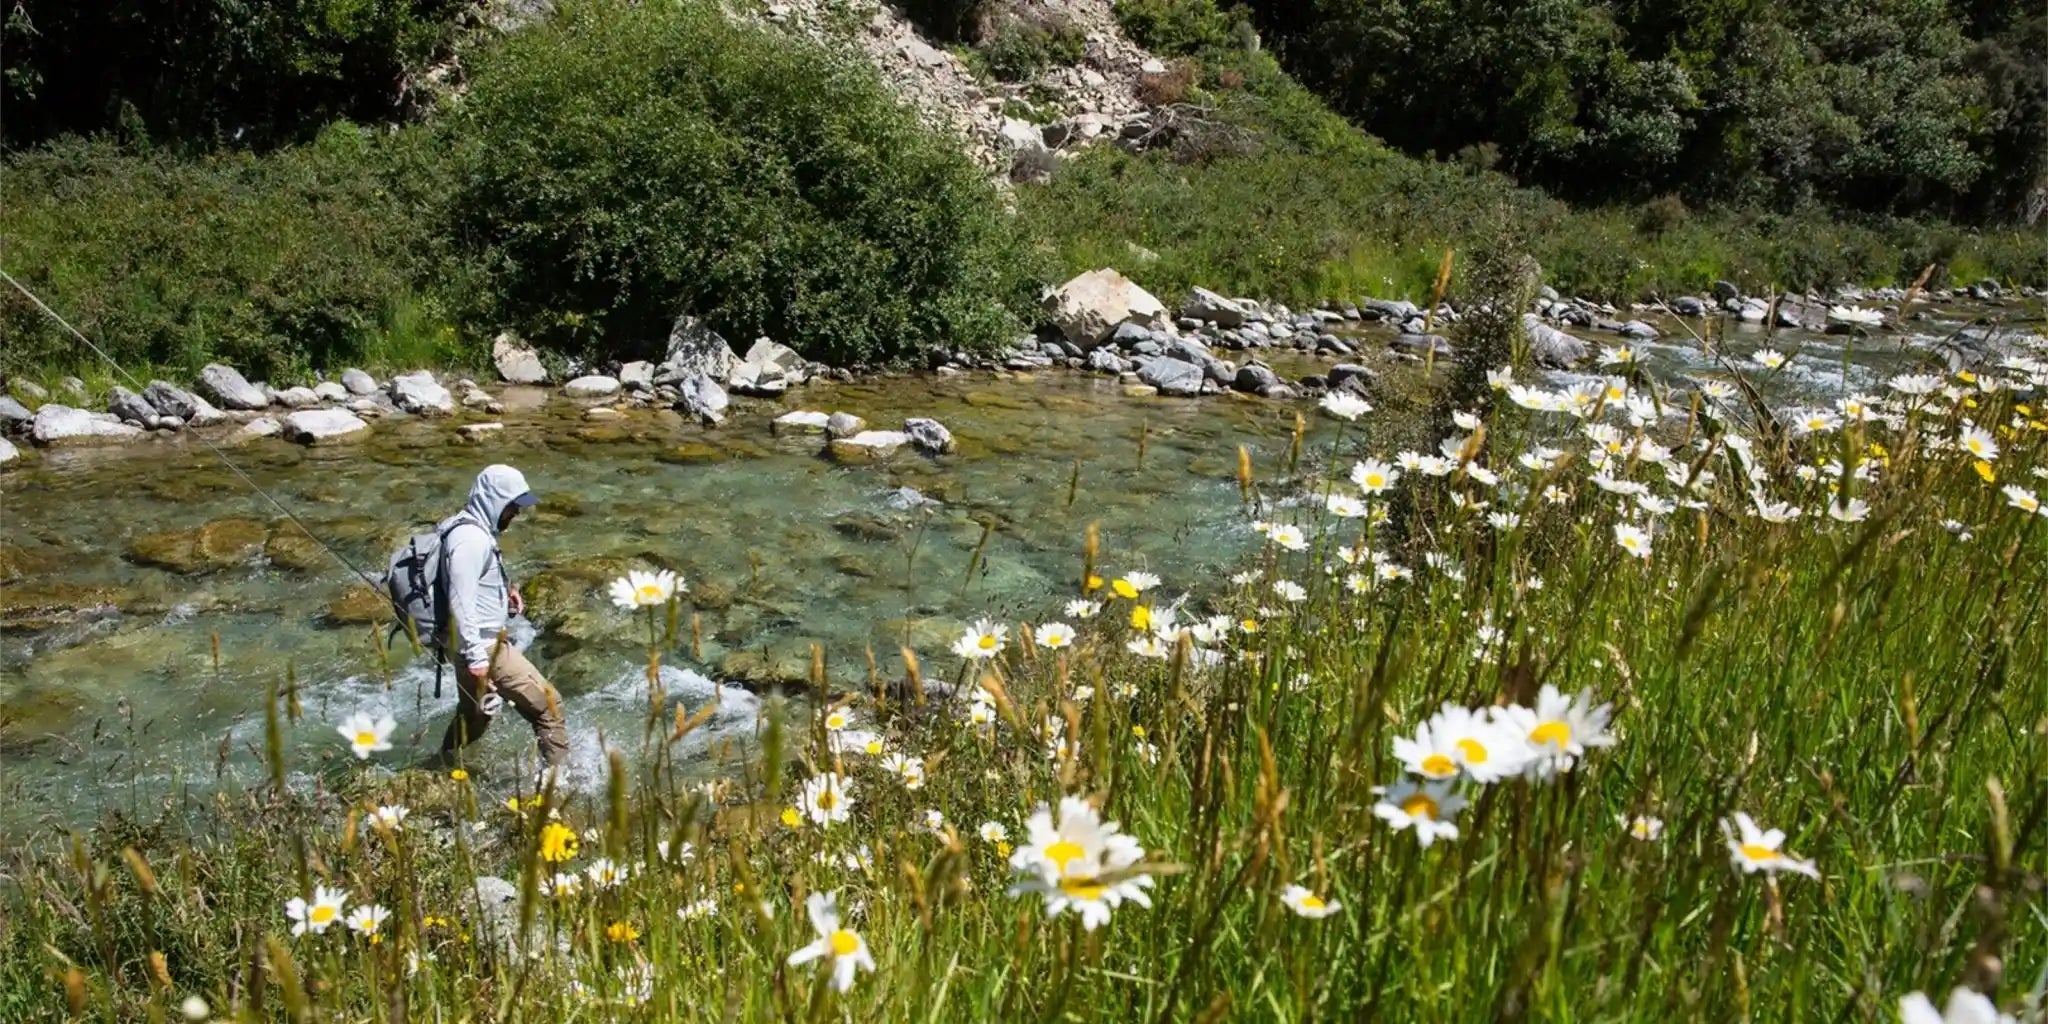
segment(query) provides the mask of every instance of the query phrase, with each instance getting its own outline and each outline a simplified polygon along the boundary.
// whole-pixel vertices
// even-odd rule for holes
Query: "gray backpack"
[[[482,527],[470,519],[458,518],[437,531],[415,534],[395,551],[389,561],[385,582],[387,594],[400,619],[391,632],[394,640],[400,632],[409,633],[436,656],[436,697],[441,693],[441,668],[445,663],[452,623],[448,611],[448,591],[445,579],[448,535],[463,525]]]

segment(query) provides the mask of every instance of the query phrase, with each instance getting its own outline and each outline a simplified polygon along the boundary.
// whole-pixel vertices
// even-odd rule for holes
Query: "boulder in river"
[[[1269,389],[1280,383],[1279,379],[1273,371],[1264,365],[1256,363],[1248,363],[1238,369],[1232,382],[1233,389],[1242,392],[1256,394],[1263,394]]]
[[[0,436],[0,467],[12,463],[20,457],[20,453],[17,447],[10,441]]]
[[[933,454],[943,454],[951,451],[954,446],[954,440],[949,430],[936,419],[917,417],[904,420],[904,432],[917,447]]]
[[[804,380],[803,360],[795,351],[766,337],[755,340],[742,361],[733,367],[726,379],[730,387],[744,394],[775,395]]]
[[[828,452],[835,461],[846,464],[863,464],[876,461],[892,453],[913,439],[908,433],[899,431],[866,430],[847,438],[832,439],[828,445]]]
[[[1699,317],[1705,315],[1706,309],[1706,303],[1699,298],[1691,296],[1679,296],[1671,301],[1669,305],[1672,312],[1679,316],[1690,317]]]
[[[1523,325],[1530,347],[1530,354],[1538,364],[1554,368],[1570,368],[1584,361],[1589,354],[1589,345],[1585,341],[1547,324],[1533,314],[1523,314]]]
[[[1181,302],[1180,316],[1211,322],[1226,327],[1237,327],[1245,323],[1248,311],[1243,303],[1200,287],[1192,287],[1188,296]]]
[[[373,395],[380,390],[375,378],[363,370],[356,368],[347,368],[341,375],[340,380],[345,389],[352,395],[362,397]]]
[[[771,423],[771,431],[776,434],[814,434],[827,432],[832,418],[825,413],[809,410],[796,410],[778,416]]]
[[[835,438],[852,437],[867,428],[867,423],[861,417],[841,411],[835,411],[827,418],[825,429],[828,436]]]
[[[563,386],[562,393],[569,398],[588,399],[604,398],[618,393],[621,388],[620,381],[613,377],[602,375],[586,375],[572,380]]]
[[[295,386],[276,393],[275,397],[278,404],[290,409],[308,409],[318,406],[322,403],[322,397],[310,387]]]
[[[507,383],[523,385],[545,384],[548,380],[548,374],[537,353],[514,332],[506,331],[499,334],[493,339],[492,356],[498,375]]]
[[[122,420],[144,427],[152,426],[161,414],[142,396],[120,385],[113,385],[110,391],[107,411]]]
[[[216,363],[202,368],[200,375],[200,388],[226,409],[251,411],[268,408],[271,402],[263,390],[250,383],[240,372],[229,366]]]
[[[12,432],[26,429],[33,422],[34,414],[18,400],[10,395],[0,394],[0,431]]]
[[[643,392],[652,391],[654,387],[655,365],[651,362],[642,360],[623,363],[618,375],[622,388],[629,391]]]
[[[1095,348],[1089,351],[1086,358],[1086,365],[1093,371],[1115,375],[1123,373],[1128,368],[1122,358],[1107,346]]]
[[[336,408],[296,410],[285,417],[284,432],[292,440],[303,444],[316,445],[343,439],[367,430],[369,425],[348,410]]]
[[[677,318],[672,327],[664,360],[657,369],[655,379],[656,384],[674,384],[695,375],[705,375],[719,381],[726,381],[739,360],[724,338],[695,317],[686,315]]]
[[[1452,354],[1452,349],[1448,340],[1441,335],[1405,332],[1397,335],[1391,344],[1397,350],[1419,353],[1433,352],[1437,358],[1449,358]]]
[[[229,418],[225,413],[198,395],[165,381],[155,379],[142,391],[142,397],[162,415],[184,420],[189,426],[199,427],[212,426],[227,422]]]
[[[1147,326],[1159,326],[1167,321],[1167,312],[1159,300],[1114,269],[1102,268],[1078,275],[1055,290],[1044,301],[1045,310],[1067,339],[1085,349],[1094,347],[1109,337],[1119,324],[1129,322]]]
[[[345,386],[335,381],[322,381],[313,386],[312,391],[321,401],[340,403],[348,401],[351,395]]]
[[[1154,388],[1160,395],[1191,396],[1198,395],[1207,372],[1203,366],[1183,360],[1163,356],[1148,361],[1139,369],[1138,374],[1141,381]]]
[[[52,403],[40,406],[32,422],[31,435],[38,444],[49,447],[74,446],[114,443],[137,439],[145,435],[143,429],[123,423],[119,417],[109,414],[100,414]]]
[[[725,413],[730,403],[729,397],[719,382],[706,374],[696,374],[681,380],[677,385],[678,393],[677,408],[708,426],[716,426],[723,422]]]
[[[444,415],[452,413],[456,403],[449,390],[438,382],[430,371],[419,370],[394,376],[389,383],[389,390],[393,402],[400,410],[417,415]]]

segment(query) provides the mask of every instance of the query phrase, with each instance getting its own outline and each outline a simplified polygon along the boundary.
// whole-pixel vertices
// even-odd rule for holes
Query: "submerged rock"
[[[386,595],[361,583],[353,583],[327,605],[324,622],[330,625],[359,625],[392,621],[393,616],[391,603]]]
[[[318,543],[295,524],[286,521],[279,523],[264,547],[264,557],[278,567],[301,572],[316,572],[328,567],[328,556]]]
[[[195,529],[161,531],[144,535],[131,542],[127,556],[135,563],[189,575],[218,571],[244,561],[267,541],[270,532],[264,523],[251,518],[231,517],[209,522]]]
[[[285,417],[284,432],[293,441],[310,445],[329,443],[368,431],[368,424],[346,409],[329,408],[296,411]]]
[[[912,441],[911,434],[899,431],[865,430],[850,437],[833,439],[828,444],[828,452],[834,460],[843,464],[863,464],[876,461],[892,453],[903,445]]]
[[[949,430],[937,420],[929,418],[909,418],[904,421],[904,432],[908,435],[911,442],[921,449],[934,454],[943,454],[951,451],[954,446],[954,439]]]

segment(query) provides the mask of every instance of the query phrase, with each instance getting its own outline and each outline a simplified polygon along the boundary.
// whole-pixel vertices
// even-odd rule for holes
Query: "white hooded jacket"
[[[437,531],[445,535],[443,577],[447,587],[450,617],[453,621],[460,663],[472,667],[488,665],[494,646],[507,623],[509,586],[498,547],[499,523],[507,505],[530,493],[525,477],[516,469],[503,465],[492,465],[483,470],[474,482],[463,510],[440,524]]]

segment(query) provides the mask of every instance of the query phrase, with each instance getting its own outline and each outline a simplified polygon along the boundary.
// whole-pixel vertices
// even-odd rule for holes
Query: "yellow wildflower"
[[[606,935],[609,940],[615,943],[629,943],[640,937],[640,933],[631,923],[624,921],[617,921],[609,925],[606,930]]]
[[[568,860],[576,856],[579,843],[578,837],[573,830],[558,822],[549,822],[541,832],[540,855],[543,860],[550,862],[559,862]]]

